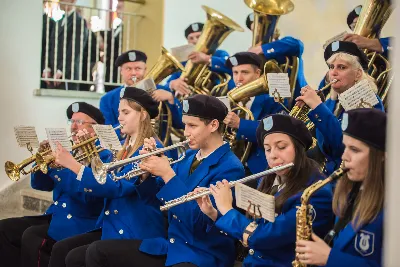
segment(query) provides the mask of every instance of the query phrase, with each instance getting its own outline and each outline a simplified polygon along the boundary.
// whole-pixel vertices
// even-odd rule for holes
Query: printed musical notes
[[[57,143],[60,143],[62,147],[63,147],[68,151],[72,151],[72,146],[69,138],[68,137],[67,132],[65,128],[46,128],[46,133],[48,138],[49,144],[53,152],[54,152],[57,146]]]
[[[35,128],[36,127],[30,126],[17,126],[15,127],[14,128],[14,132],[19,146],[22,147],[38,148],[39,146],[39,142]]]
[[[188,58],[189,54],[193,52],[195,47],[193,44],[186,44],[188,45],[184,45],[176,47],[171,48],[171,53],[179,62],[183,62],[188,60]]]
[[[100,141],[100,145],[105,149],[112,150],[121,150],[122,148],[121,144],[115,131],[111,125],[94,125],[92,126],[98,137]]]
[[[338,98],[340,103],[346,111],[353,109],[360,108],[371,108],[379,103],[375,93],[374,93],[367,80],[363,79],[352,87],[340,94]]]
[[[267,73],[267,78],[270,96],[276,98],[286,98],[291,97],[291,93],[290,88],[288,73]]]

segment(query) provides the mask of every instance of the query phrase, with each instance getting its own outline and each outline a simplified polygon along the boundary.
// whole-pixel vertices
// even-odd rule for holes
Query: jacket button
[[[63,203],[62,206],[64,208],[66,208],[66,203]]]
[[[109,210],[106,210],[105,213],[105,215],[109,215],[110,214]]]
[[[249,252],[250,255],[254,255],[254,250],[252,249],[250,249]]]
[[[315,118],[318,119],[319,117],[319,115],[317,114],[315,114]]]
[[[87,192],[91,193],[92,191],[92,189],[88,189]]]
[[[58,205],[58,201],[55,201],[54,204],[57,205]]]
[[[170,238],[170,243],[174,244],[173,243],[175,242],[175,239],[174,238]]]
[[[84,188],[84,192],[87,192],[88,191],[87,188]]]
[[[59,183],[61,180],[61,178],[56,179],[58,180]]]
[[[58,175],[53,176],[57,179],[59,178]]]
[[[177,219],[177,217],[174,213],[173,218],[176,219]]]
[[[122,235],[124,231],[122,230],[124,229],[120,229],[119,231],[119,235],[120,233]]]
[[[70,215],[69,213],[67,216],[67,219],[71,219],[72,217],[71,213]]]
[[[118,210],[114,210],[114,214],[118,214]]]

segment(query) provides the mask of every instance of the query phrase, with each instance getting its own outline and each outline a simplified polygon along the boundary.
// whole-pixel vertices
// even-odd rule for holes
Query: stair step
[[[53,202],[52,197],[52,192],[48,192],[40,191],[34,189],[28,188],[30,189],[25,189],[21,190],[22,205],[22,209],[26,211],[30,211],[35,212],[38,214],[43,214],[52,203]]]

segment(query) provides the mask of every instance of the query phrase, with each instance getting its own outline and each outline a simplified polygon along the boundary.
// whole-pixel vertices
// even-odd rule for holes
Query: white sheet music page
[[[275,197],[261,192],[246,185],[240,183],[236,183],[235,188],[236,206],[244,210],[248,209],[250,202],[257,206],[259,205],[262,217],[270,222],[275,222]],[[251,213],[253,210],[253,205],[251,208]]]
[[[39,142],[35,128],[36,127],[30,126],[17,126],[15,127],[14,128],[14,132],[19,146],[22,147],[26,147],[28,143],[32,148],[38,148],[39,146]]]
[[[92,126],[98,137],[99,138],[101,147],[108,150],[116,150],[118,151],[122,149],[122,147],[117,135],[115,131],[111,125],[94,125]]]
[[[267,73],[267,78],[269,90],[269,94],[271,97],[275,97],[286,98],[291,97],[291,93],[290,88],[288,73]]]
[[[148,78],[141,81],[134,85],[136,88],[141,89],[149,93],[150,93],[157,89],[154,80],[152,78]]]
[[[375,93],[374,93],[367,80],[364,79],[353,86],[338,96],[339,101],[343,107],[346,111],[357,108],[365,108],[372,107],[379,103]]]
[[[333,37],[326,41],[324,45],[323,46],[324,51],[326,47],[330,44],[336,41],[343,41],[345,34],[347,34],[347,31],[345,31]]]
[[[46,133],[48,138],[49,144],[53,152],[55,151],[58,142],[68,151],[72,151],[72,145],[69,138],[68,137],[67,132],[65,128],[46,128]]]
[[[231,110],[231,104],[229,99],[228,96],[219,96],[221,97],[216,97],[222,102],[223,102],[228,109],[229,113]]]
[[[188,58],[189,54],[193,52],[195,47],[193,44],[186,44],[188,45],[184,45],[176,47],[171,48],[171,53],[179,62],[183,62],[188,60]]]

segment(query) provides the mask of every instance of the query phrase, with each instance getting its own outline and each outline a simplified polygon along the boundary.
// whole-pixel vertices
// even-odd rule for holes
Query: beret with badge
[[[342,125],[343,134],[348,135],[363,142],[380,150],[385,151],[386,137],[386,128],[387,118],[386,113],[377,109],[371,108],[361,108],[348,111],[343,114],[342,122],[341,127]]]
[[[202,32],[204,25],[203,23],[198,22],[196,23],[190,24],[185,30],[185,37],[188,38],[189,34],[197,32]]]
[[[262,147],[264,146],[264,138],[268,135],[274,133],[283,133],[289,135],[301,143],[307,151],[311,147],[313,142],[311,133],[307,128],[303,121],[300,120],[287,115],[277,114],[273,114],[262,119],[257,129],[256,133],[258,145]]]
[[[362,5],[360,5],[356,7],[348,14],[347,19],[347,24],[350,29],[351,29],[350,27],[356,17],[359,17],[362,9]]]
[[[99,124],[104,124],[105,120],[103,115],[101,111],[97,108],[85,102],[77,102],[73,103],[68,107],[66,112],[68,119],[71,119],[73,114],[78,112],[83,113],[87,115],[97,122]]]
[[[158,102],[154,101],[150,94],[143,90],[135,87],[124,87],[126,88],[122,88],[120,94],[120,98],[123,99],[130,100],[135,102],[145,109],[149,114],[151,119],[153,119],[158,116],[158,106],[159,106]]]
[[[183,115],[185,115],[197,117],[210,120],[214,120],[215,119],[221,122],[224,120],[228,113],[228,109],[222,101],[215,97],[211,96],[198,94],[187,98],[183,100]]]
[[[358,60],[364,70],[368,69],[368,59],[364,52],[361,51],[356,44],[352,42],[340,41],[335,41],[330,44],[325,48],[324,55],[325,61],[326,61],[333,55],[337,53],[344,53],[358,57]]]
[[[247,16],[246,21],[246,25],[249,30],[251,30],[251,25],[254,21],[254,13],[251,13]]]
[[[119,67],[125,63],[130,62],[141,62],[139,61],[146,63],[147,59],[147,57],[145,53],[141,51],[137,50],[132,50],[125,52],[118,56],[116,60],[115,61],[115,66],[118,67]]]
[[[256,67],[261,68],[262,60],[260,56],[254,53],[250,52],[239,52],[230,57],[226,60],[225,65],[226,67],[231,69],[236,66],[240,65],[247,64],[255,65]]]

